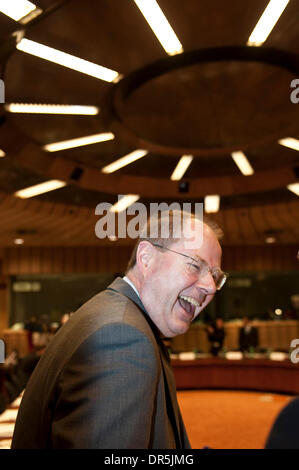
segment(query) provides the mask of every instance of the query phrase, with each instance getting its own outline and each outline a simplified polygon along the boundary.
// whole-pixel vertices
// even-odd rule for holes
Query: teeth
[[[180,295],[182,296],[178,296],[182,299],[187,301],[196,307],[199,307],[200,305],[200,303],[196,300],[191,297]]]

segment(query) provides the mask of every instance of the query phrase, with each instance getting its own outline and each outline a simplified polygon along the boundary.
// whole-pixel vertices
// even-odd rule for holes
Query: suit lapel
[[[162,366],[164,376],[165,386],[167,398],[167,409],[169,418],[172,424],[175,436],[176,444],[177,448],[182,448],[182,441],[180,421],[180,413],[177,401],[176,392],[176,386],[171,365],[168,351],[162,340],[161,341],[162,345],[160,347],[160,354],[163,367]]]
[[[167,395],[167,412],[172,425],[176,441],[177,448],[182,448],[181,423],[181,418],[176,396],[176,387],[167,349],[162,340],[160,333],[158,329],[149,316],[139,297],[131,286],[127,282],[120,278],[116,278],[113,282],[107,289],[116,291],[124,295],[134,302],[141,310],[146,320],[149,324],[153,332],[159,347],[161,361],[164,378],[166,395]]]

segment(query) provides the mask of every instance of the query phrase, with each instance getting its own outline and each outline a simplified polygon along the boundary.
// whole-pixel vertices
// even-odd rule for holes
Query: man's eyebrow
[[[204,258],[203,260],[199,255],[193,255],[195,256],[188,255],[189,257],[190,258],[195,261],[198,262],[205,262]]]
[[[189,258],[190,258],[197,262],[201,262],[207,264],[205,265],[209,266],[208,262],[204,259],[202,258],[198,255],[193,255],[195,256],[189,256]],[[213,267],[209,268],[213,270],[219,269],[217,270],[221,270],[221,268],[217,266],[213,266]]]

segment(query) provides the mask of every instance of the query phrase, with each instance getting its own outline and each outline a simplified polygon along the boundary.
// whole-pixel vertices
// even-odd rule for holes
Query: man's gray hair
[[[188,226],[194,229],[195,221],[198,220],[207,225],[212,229],[218,239],[223,233],[215,223],[205,218],[186,211],[172,210],[167,210],[148,218],[147,223],[141,228],[139,237],[136,243],[127,266],[126,273],[134,267],[136,263],[136,257],[138,246],[141,241],[148,241],[154,244],[158,244],[164,247],[168,247],[177,242],[181,239],[186,237],[186,229]]]

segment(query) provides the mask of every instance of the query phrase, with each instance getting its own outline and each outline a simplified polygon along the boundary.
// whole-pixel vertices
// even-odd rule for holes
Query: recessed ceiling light
[[[295,183],[287,185],[287,189],[288,189],[294,193],[299,196],[299,183]]]
[[[108,173],[112,173],[125,166],[147,155],[148,151],[140,149],[138,149],[117,160],[106,166],[101,169],[102,172],[108,174]]]
[[[272,244],[276,242],[276,238],[273,236],[269,236],[267,237],[266,237],[265,241],[267,242],[265,243]]]
[[[215,213],[219,211],[220,201],[220,196],[218,195],[206,195],[204,199],[204,209],[206,213]]]
[[[30,40],[24,38],[18,42],[16,48],[19,50],[60,65],[96,78],[110,82],[112,82],[119,79],[119,74],[115,71],[88,61],[69,54]]]
[[[279,144],[292,149],[299,151],[299,140],[294,138],[288,137],[289,138],[284,138],[279,140],[278,142]]]
[[[16,238],[14,241],[15,244],[18,245],[24,244],[24,239],[20,238]]]
[[[243,175],[250,175],[254,174],[254,171],[247,158],[245,154],[241,151],[235,151],[237,152],[232,152],[231,155],[234,161]]]
[[[139,199],[140,199],[140,196],[139,195],[129,194],[122,197],[122,198],[118,200],[118,202],[113,205],[110,210],[112,212],[116,212],[118,213],[123,211],[130,206]]]
[[[31,2],[26,0],[0,0],[0,12],[1,12],[16,21],[20,21],[22,23],[26,23],[30,21],[34,17],[38,16],[43,11]]]
[[[6,153],[2,150],[0,148],[0,158],[7,156],[6,155]]]
[[[179,181],[184,175],[191,163],[193,159],[193,156],[191,155],[183,155],[180,159],[170,178],[173,181]]]
[[[259,46],[263,44],[266,40],[269,35],[289,2],[289,0],[270,0],[267,6],[254,29],[250,36],[248,40],[247,45],[252,46]]]
[[[102,142],[114,139],[114,134],[110,132],[102,133],[83,137],[79,138],[72,139],[49,144],[43,146],[43,150],[50,152],[54,152],[68,149],[83,146]]]
[[[179,54],[183,52],[183,47],[169,23],[167,19],[161,9],[156,0],[134,0],[137,6],[140,10],[143,15],[157,38],[166,52],[170,55],[174,55]]]
[[[4,105],[5,110],[12,113],[22,113],[43,114],[47,114],[82,115],[97,115],[99,112],[99,108],[95,106],[71,105],[42,104],[18,103],[12,103]]]
[[[64,187],[66,184],[65,182],[58,180],[49,180],[49,181],[29,187],[25,188],[14,193],[15,196],[22,198],[28,198],[32,197],[48,192]]]

